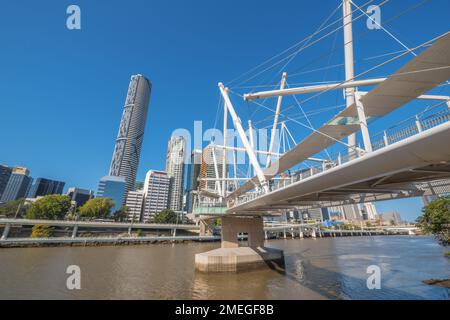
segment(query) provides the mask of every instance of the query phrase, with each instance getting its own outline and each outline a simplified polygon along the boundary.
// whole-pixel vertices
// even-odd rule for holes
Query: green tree
[[[31,236],[33,238],[47,238],[51,237],[53,230],[50,226],[41,224],[37,224],[32,227],[32,231]]]
[[[112,208],[115,206],[114,201],[110,198],[95,198],[88,201],[78,209],[81,217],[91,219],[95,219],[106,218],[110,216]]]
[[[169,209],[165,209],[155,215],[154,220],[155,223],[172,224],[177,223],[177,216],[175,212]]]
[[[6,216],[7,218],[11,218],[16,217],[16,213],[18,218],[20,218],[24,216],[26,212],[26,208],[24,204],[25,200],[22,198],[20,199],[11,201],[0,205],[0,215],[2,216]]]
[[[126,221],[129,212],[129,208],[125,206],[122,206],[120,209],[113,213],[114,220],[117,222],[121,222]],[[134,218],[139,220],[140,217],[139,216],[137,217]]]
[[[450,245],[450,197],[442,197],[433,201],[422,209],[423,215],[417,218],[417,225],[424,233],[429,234],[433,234],[437,239],[441,245],[446,246]]]
[[[69,197],[65,195],[48,195],[39,199],[31,204],[27,211],[26,215],[28,219],[42,219],[59,220],[63,219],[68,212],[71,206],[71,201]]]

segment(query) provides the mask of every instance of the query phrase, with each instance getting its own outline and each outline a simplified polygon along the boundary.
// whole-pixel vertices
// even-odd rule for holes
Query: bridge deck
[[[417,196],[423,194],[423,190],[418,189],[412,182],[428,181],[450,177],[450,148],[448,148],[448,142],[450,138],[450,121],[430,129],[352,160],[340,165],[292,183],[266,194],[257,194],[253,193],[236,201],[235,205],[227,210],[226,214],[271,214],[280,209],[286,209],[294,207],[328,206],[391,199],[400,197]]]

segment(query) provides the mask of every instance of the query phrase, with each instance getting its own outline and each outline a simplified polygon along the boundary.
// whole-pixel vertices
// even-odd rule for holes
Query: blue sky
[[[30,168],[33,177],[47,177],[66,181],[66,187],[73,186],[96,189],[99,178],[108,172],[129,79],[132,74],[142,73],[152,80],[153,88],[138,177],[141,181],[148,169],[164,169],[167,141],[174,130],[181,127],[192,131],[194,120],[203,120],[203,127],[213,127],[216,115],[219,81],[227,82],[307,36],[337,7],[339,0],[317,2],[292,0],[280,1],[249,0],[243,1],[138,1],[134,0],[122,1],[27,1],[3,1],[0,5],[0,142],[0,162],[11,166],[22,165]],[[382,19],[394,18],[386,27],[409,46],[415,46],[449,30],[450,3],[446,0],[431,0],[396,17],[419,1],[391,1],[382,6]],[[403,48],[381,31],[367,31],[364,18],[355,23],[356,73],[383,61],[363,59]],[[342,35],[337,33],[305,51],[284,70],[293,73],[342,62]],[[421,199],[411,199],[402,201],[376,204],[380,211],[399,210],[404,217],[412,219],[420,213]],[[331,80],[342,80],[343,68],[333,68],[328,72],[304,74],[287,79],[290,83]],[[66,27],[66,9],[72,3],[81,7],[82,29],[69,31]],[[342,103],[342,93],[335,92],[305,106],[305,110]],[[276,84],[278,68],[274,68],[242,85]],[[420,104],[394,114],[383,126],[392,124],[425,105]],[[370,75],[374,77],[391,73],[412,57],[406,57]],[[312,120],[315,125],[325,122],[336,112],[318,115]],[[240,102],[236,107],[243,118],[254,110]],[[313,60],[334,47],[335,53],[316,62]],[[300,128],[292,128],[298,140],[307,134]],[[356,0],[358,6],[368,1]],[[254,116],[265,116],[260,110]],[[236,88],[243,94],[248,89]],[[382,129],[380,123],[374,129]]]

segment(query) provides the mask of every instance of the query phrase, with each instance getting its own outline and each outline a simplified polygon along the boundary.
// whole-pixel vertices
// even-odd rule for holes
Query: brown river
[[[0,299],[450,299],[450,289],[422,284],[423,280],[434,278],[450,278],[450,259],[443,257],[444,249],[429,237],[407,236],[375,236],[371,237],[351,237],[337,238],[269,240],[266,246],[283,249],[285,253],[285,272],[270,270],[259,270],[233,274],[204,274],[194,271],[194,254],[217,248],[221,243],[154,244],[145,246],[28,248],[0,249]],[[67,277],[66,270],[69,265],[78,265],[81,271],[81,290],[69,290],[66,285]],[[367,268],[373,264],[381,269],[381,288],[369,290],[367,286]]]

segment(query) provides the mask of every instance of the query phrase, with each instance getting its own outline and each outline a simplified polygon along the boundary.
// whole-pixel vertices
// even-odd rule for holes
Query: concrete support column
[[[286,231],[287,230],[283,229],[283,238],[286,239]]]
[[[238,238],[238,233],[247,233],[248,237],[248,247],[264,247],[264,236],[265,238],[263,221],[262,217],[235,217],[227,216],[222,218],[222,239],[221,248],[235,248],[239,247]]]
[[[265,237],[264,235],[265,240],[269,240],[268,239],[267,231],[265,231],[264,233]]]
[[[128,229],[128,235],[131,236],[132,226],[130,225]]]
[[[299,228],[299,238],[302,239],[303,239],[304,235],[302,229],[303,228]]]
[[[70,237],[75,238],[76,238],[78,229],[78,225],[76,225],[73,227],[72,236]]]
[[[8,237],[10,231],[11,225],[12,224],[7,223],[9,224],[6,224],[2,235],[1,240],[6,240]]]
[[[312,238],[316,238],[316,230],[314,229],[312,229],[312,233],[311,234]]]
[[[208,220],[200,220],[199,227],[200,225],[200,236],[208,236],[213,235],[213,232],[215,219],[210,219]]]

